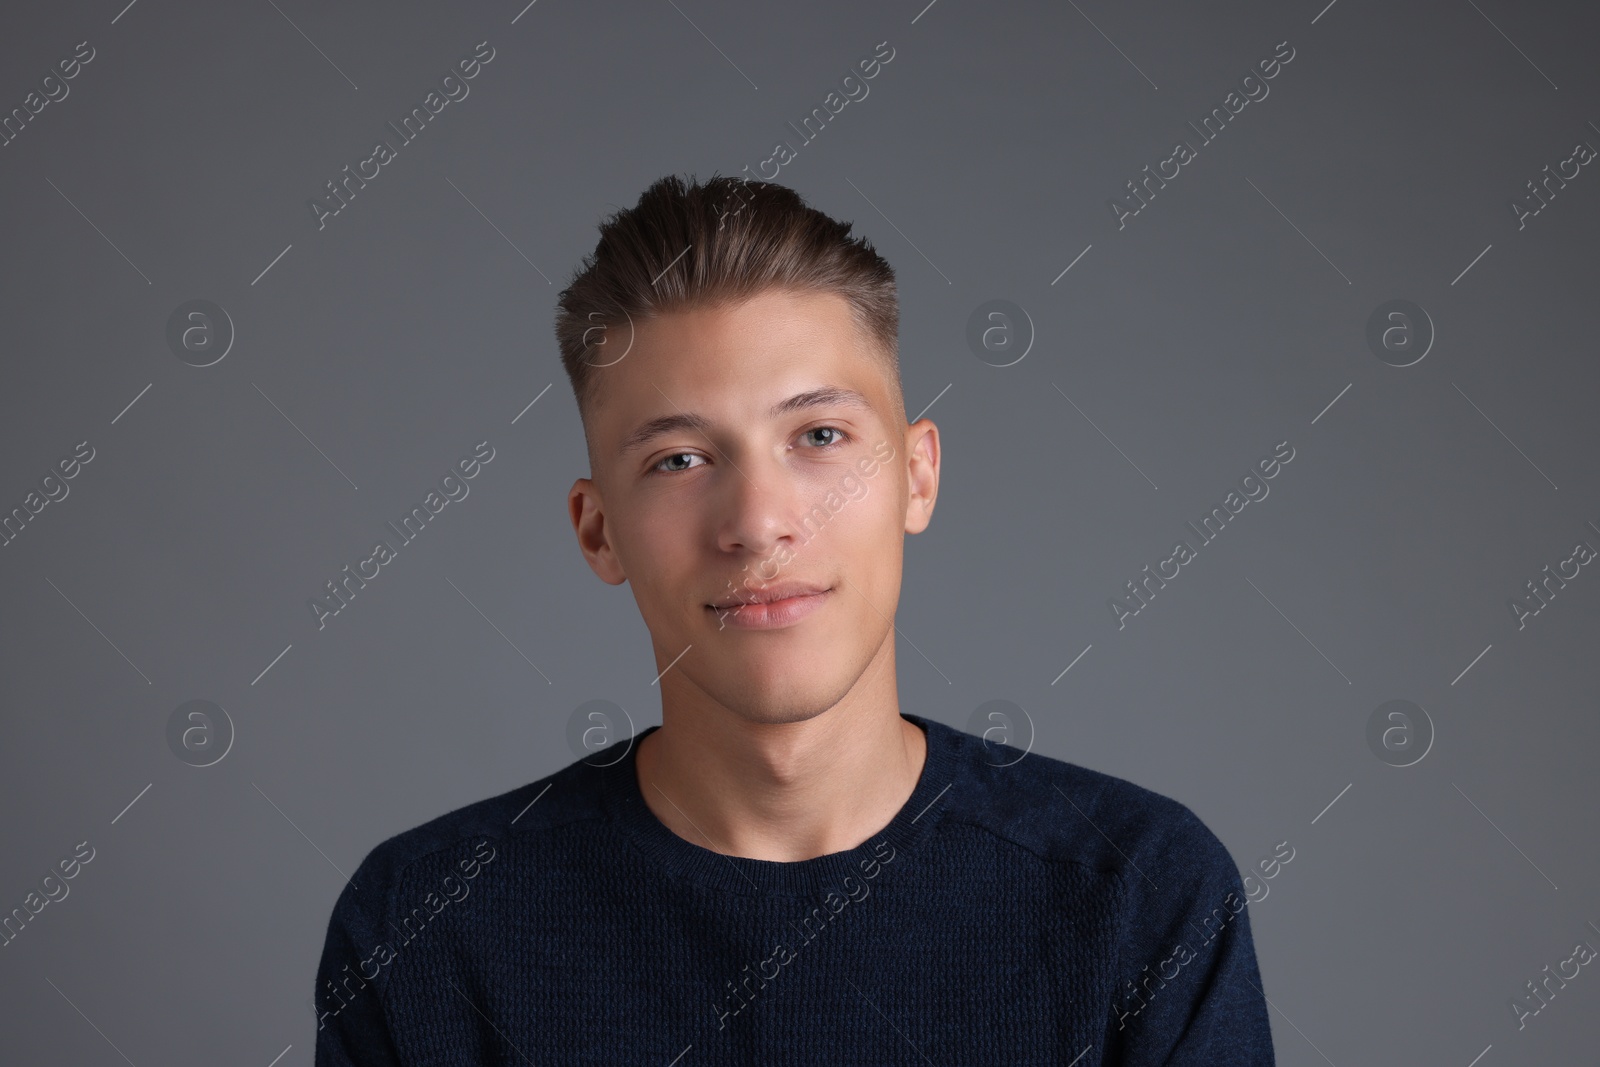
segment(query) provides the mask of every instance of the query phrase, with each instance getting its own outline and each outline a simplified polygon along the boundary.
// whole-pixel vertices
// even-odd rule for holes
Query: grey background
[[[662,174],[754,171],[781,138],[799,149],[776,179],[869,236],[899,271],[906,408],[938,422],[945,448],[940,505],[928,532],[910,539],[898,621],[901,707],[965,728],[986,700],[1014,701],[1034,751],[1120,775],[1189,803],[1248,869],[1282,840],[1296,851],[1251,911],[1280,1064],[1536,1064],[1593,1058],[1600,980],[1585,971],[1519,1031],[1508,1002],[1582,940],[1600,946],[1594,762],[1598,578],[1589,566],[1520,631],[1507,602],[1600,524],[1594,404],[1594,251],[1600,180],[1589,166],[1520,231],[1509,203],[1581,138],[1599,146],[1594,13],[1575,4],[1425,3],[737,4],[202,4],[118,1],[10,9],[0,44],[0,112],[8,112],[85,38],[97,55],[0,155],[6,265],[0,511],[9,511],[83,439],[97,455],[0,555],[0,679],[5,719],[0,911],[10,912],[80,840],[97,854],[0,955],[0,1062],[311,1064],[313,969],[343,879],[381,838],[569,763],[568,718],[587,699],[614,700],[642,727],[660,719],[654,665],[629,589],[600,584],[575,549],[563,497],[587,462],[550,328],[554,298],[606,215]],[[306,603],[485,438],[497,455],[417,541],[320,631]],[[1106,603],[1284,439],[1296,458],[1148,607],[1119,630]],[[496,50],[470,88],[319,232],[307,203],[484,39]],[[225,307],[238,335],[225,359],[201,369],[179,360],[165,340],[172,311],[197,297]],[[1366,346],[1367,317],[1395,297],[1422,305],[1438,332],[1426,359],[1397,369]],[[1390,767],[1365,740],[1373,710],[1395,698],[1423,706],[1436,733],[1420,763]],[[996,297],[1025,308],[1034,336],[1025,359],[994,368],[965,343],[970,314]],[[168,748],[173,709],[195,698],[220,704],[237,734],[222,760],[197,769]],[[1211,145],[1189,130],[1284,39],[1297,54]],[[1120,232],[1106,202],[1182,137],[1198,156]],[[811,144],[790,130],[884,39],[896,56]]]

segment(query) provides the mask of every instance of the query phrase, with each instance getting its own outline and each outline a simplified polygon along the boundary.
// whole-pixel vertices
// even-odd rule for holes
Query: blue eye
[[[678,467],[666,468],[665,465],[670,461],[682,458],[694,459],[703,458],[694,453],[683,452],[668,455],[651,467],[653,472],[668,473],[673,473],[684,470],[691,469],[693,467]]]
[[[684,466],[668,465],[679,459],[691,460],[699,459],[703,461],[705,457],[693,452],[681,452],[665,456],[650,468],[651,473],[666,474],[679,473],[693,468],[694,464]],[[818,450],[829,450],[839,447],[853,439],[842,430],[833,426],[818,426],[804,431],[801,436],[806,436],[826,433],[832,435],[833,439],[814,446]]]
[[[814,434],[824,432],[831,433],[835,439],[820,446],[822,448],[832,448],[849,440],[849,436],[836,427],[828,426],[819,426],[806,431],[805,434]]]

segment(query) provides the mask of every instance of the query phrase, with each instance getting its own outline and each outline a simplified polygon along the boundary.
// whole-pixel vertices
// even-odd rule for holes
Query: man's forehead
[[[777,419],[798,411],[826,406],[851,408],[886,418],[892,404],[891,390],[842,298],[835,294],[795,294],[775,291],[732,306],[689,309],[650,319],[639,328],[628,357],[604,368],[604,402],[596,407],[601,452],[621,459],[663,433],[688,430],[710,433],[720,421],[739,423]]]

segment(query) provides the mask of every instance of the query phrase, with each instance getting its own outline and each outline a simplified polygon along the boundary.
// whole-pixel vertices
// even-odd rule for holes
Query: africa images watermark
[[[1209,144],[1252,102],[1264,101],[1270,91],[1267,81],[1277,76],[1283,67],[1294,59],[1296,52],[1287,40],[1277,43],[1272,57],[1258,61],[1259,78],[1253,70],[1242,77],[1239,84],[1244,95],[1231,89],[1224,98],[1222,106],[1216,107],[1202,120],[1202,128],[1189,124],[1199,137],[1202,146]],[[1126,220],[1140,213],[1164,186],[1182,173],[1181,168],[1198,157],[1197,150],[1185,140],[1174,144],[1171,155],[1156,164],[1157,172],[1153,174],[1148,163],[1143,169],[1145,176],[1137,181],[1131,179],[1126,183],[1130,195],[1122,198],[1108,198],[1107,204],[1120,230],[1126,228]]]
[[[75,45],[72,56],[58,61],[55,69],[44,75],[40,80],[38,90],[30,90],[24,98],[22,106],[13,108],[0,119],[0,147],[6,147],[33,123],[49,104],[64,101],[71,92],[67,82],[76,77],[86,65],[96,57],[96,51],[86,39]]]
[[[1526,627],[1528,618],[1538,615],[1568,583],[1580,576],[1582,567],[1595,560],[1597,554],[1595,547],[1585,540],[1576,540],[1570,555],[1556,563],[1554,571],[1548,562],[1541,570],[1543,578],[1526,580],[1526,598],[1514,597],[1508,599],[1508,605],[1520,631]],[[1600,527],[1592,521],[1585,521],[1590,529],[1600,534]]]
[[[462,458],[452,470],[441,478],[438,491],[429,490],[421,505],[416,505],[402,518],[399,528],[389,521],[385,524],[402,546],[408,544],[426,528],[428,523],[451,503],[464,500],[470,491],[467,481],[481,473],[482,466],[492,461],[496,453],[489,441],[485,440],[475,445],[472,457]],[[339,614],[365,585],[381,573],[381,568],[397,558],[397,550],[385,539],[375,543],[370,555],[355,564],[355,573],[347,563],[342,569],[343,577],[326,582],[327,595],[308,597],[307,604],[318,624],[319,631],[325,628],[327,618]]]
[[[800,936],[797,947],[803,948],[810,943],[852,902],[863,902],[872,892],[866,883],[878,876],[884,867],[896,858],[895,848],[886,841],[881,840],[872,846],[876,859],[861,858],[858,865],[862,873],[860,880],[849,874],[843,878],[843,894],[833,887],[827,890],[820,904],[814,904],[799,925],[789,924]],[[733,980],[725,982],[728,992],[720,1003],[714,1005],[719,1030],[726,1029],[728,1019],[741,1013],[767,985],[782,973],[782,969],[796,959],[798,954],[779,938],[771,954],[756,964],[754,974],[749,963],[742,967],[737,986]]]
[[[72,856],[62,859],[40,879],[38,890],[30,890],[25,897],[22,906],[14,908],[0,920],[0,947],[6,947],[51,903],[58,903],[68,896],[70,888],[66,883],[81,872],[82,866],[92,861],[96,853],[92,845],[86,840],[76,845]]]
[[[860,477],[853,470],[842,476],[835,487],[829,489],[820,502],[813,503],[800,520],[802,532],[801,548],[810,543],[825,525],[849,503],[864,498],[870,489],[863,479],[872,479],[882,469],[882,465],[895,457],[896,451],[888,441],[880,441],[873,449],[876,459],[866,455],[856,461],[855,468],[860,471]],[[787,543],[781,543],[770,555],[756,564],[756,573],[743,578],[742,587],[750,593],[758,593],[778,576],[782,568],[794,560],[797,552]],[[725,628],[727,616],[746,605],[740,603],[719,612],[719,630]],[[735,587],[731,578],[727,584],[731,591]],[[746,564],[741,570],[750,572],[750,565]],[[735,590],[735,596],[746,595]],[[770,565],[771,573],[766,573]]]
[[[451,903],[464,901],[471,891],[467,883],[496,857],[496,851],[485,838],[473,847],[474,858],[462,858],[457,862],[462,875],[458,879],[455,874],[446,875],[442,881],[444,896],[430,889],[422,902],[425,907],[412,907],[406,917],[401,920],[404,931],[390,922],[390,927],[398,934],[404,933],[404,940],[397,942],[399,948],[411,943],[421,932],[432,918],[440,913]],[[347,962],[339,974],[345,975],[336,986],[332,977],[324,978],[324,1005],[328,1005],[330,997],[339,1006],[322,1008],[313,1005],[320,1031],[325,1027],[327,1019],[336,1015],[390,963],[398,956],[397,948],[389,942],[380,942],[366,957],[358,962],[354,973]]]
[[[861,60],[840,79],[840,90],[828,92],[820,106],[814,108],[801,122],[804,130],[790,122],[789,127],[801,136],[800,146],[805,146],[817,138],[831,120],[844,110],[851,102],[864,100],[870,91],[866,81],[875,77],[896,55],[895,49],[885,40],[876,45],[872,56]],[[769,181],[777,178],[783,166],[793,161],[798,155],[798,149],[785,140],[774,143],[773,154],[758,164],[759,177]],[[751,168],[747,165],[741,169],[748,174]],[[769,164],[773,169],[769,175],[765,169]]]
[[[1519,231],[1526,228],[1526,220],[1544,210],[1555,197],[1559,189],[1564,189],[1567,183],[1580,175],[1581,169],[1596,158],[1597,153],[1595,147],[1586,141],[1579,141],[1574,144],[1571,155],[1558,161],[1554,169],[1547,163],[1543,168],[1542,177],[1528,180],[1525,184],[1529,195],[1513,197],[1509,202],[1510,209],[1517,222]]]
[[[1220,534],[1230,520],[1238,515],[1249,503],[1264,500],[1271,490],[1266,481],[1276,476],[1282,467],[1294,459],[1296,452],[1286,440],[1276,445],[1271,456],[1259,460],[1254,468],[1239,479],[1239,490],[1230,489],[1220,505],[1213,506],[1210,513],[1203,517],[1198,528],[1192,521],[1186,525],[1201,545],[1208,544]],[[1154,573],[1148,563],[1143,568],[1144,578],[1124,582],[1127,597],[1108,598],[1108,605],[1120,631],[1125,628],[1127,618],[1140,613],[1166,584],[1181,573],[1181,568],[1197,557],[1197,550],[1184,539],[1175,543],[1169,557],[1158,562]]]
[[[1544,976],[1536,981],[1530,978],[1525,984],[1528,995],[1509,997],[1509,1008],[1518,1025],[1519,1032],[1525,1028],[1527,1019],[1540,1013],[1566,984],[1580,975],[1582,968],[1595,959],[1597,954],[1595,946],[1587,940],[1580,940],[1573,945],[1572,954],[1558,963],[1553,973],[1550,964],[1543,965],[1542,971]],[[1600,927],[1596,927],[1590,922],[1591,927],[1600,932]]]
[[[440,79],[440,89],[430,89],[420,105],[416,105],[401,119],[398,128],[392,120],[387,124],[403,148],[423,132],[431,121],[451,103],[463,101],[470,93],[469,81],[481,72],[481,67],[494,60],[496,53],[486,40],[477,45],[469,57],[459,60],[454,68]],[[348,164],[342,168],[343,177],[329,180],[324,184],[328,195],[312,197],[307,202],[320,231],[325,228],[327,218],[339,214],[365,185],[367,181],[377,178],[383,167],[398,158],[397,150],[387,139],[380,139],[374,143],[370,156],[357,162],[354,173]]]
[[[841,78],[838,90],[830,91],[818,107],[802,120],[803,130],[791,121],[787,125],[802,137],[801,146],[811,143],[850,103],[864,101],[870,92],[869,81],[877,76],[897,54],[887,40],[877,43],[873,55],[860,60]],[[718,219],[718,231],[722,230],[730,218],[739,214],[753,198],[748,189],[751,183],[759,180],[774,181],[781,172],[781,167],[797,158],[798,149],[786,141],[774,143],[773,154],[759,164],[759,179],[748,164],[743,167],[744,176],[735,176],[736,183],[721,203],[712,207]],[[736,198],[737,206],[730,207],[730,202]],[[765,173],[768,166],[773,168],[771,174]]]
[[[64,500],[70,492],[69,481],[80,473],[82,467],[94,459],[97,452],[86,439],[75,446],[71,456],[60,459],[57,464],[58,476],[54,470],[40,478],[38,490],[29,490],[21,503],[0,517],[0,547],[7,546],[20,535],[35,518],[50,504]]]
[[[1126,1028],[1128,1019],[1141,1013],[1160,990],[1179,976],[1183,967],[1198,957],[1198,953],[1185,942],[1181,942],[1172,948],[1171,954],[1157,963],[1155,972],[1151,974],[1151,966],[1147,963],[1136,978],[1127,980],[1126,987],[1114,1008],[1117,1017],[1119,1030]],[[1231,889],[1219,906],[1213,909],[1203,922],[1209,932],[1196,931],[1203,934],[1201,948],[1212,944],[1225,927],[1250,903],[1257,903],[1265,898],[1270,889],[1263,881],[1257,881],[1259,896],[1249,883],[1256,880],[1253,874],[1242,878],[1246,896],[1243,900]],[[1294,858],[1295,850],[1286,840],[1275,845],[1273,854],[1258,861],[1257,868],[1265,881],[1273,878]]]

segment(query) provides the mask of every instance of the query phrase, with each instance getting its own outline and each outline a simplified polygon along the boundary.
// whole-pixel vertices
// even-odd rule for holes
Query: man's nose
[[[769,552],[783,537],[792,536],[794,516],[797,508],[795,497],[796,488],[788,472],[776,461],[745,460],[725,484],[718,534],[719,546],[725,550],[741,549],[758,554]]]

